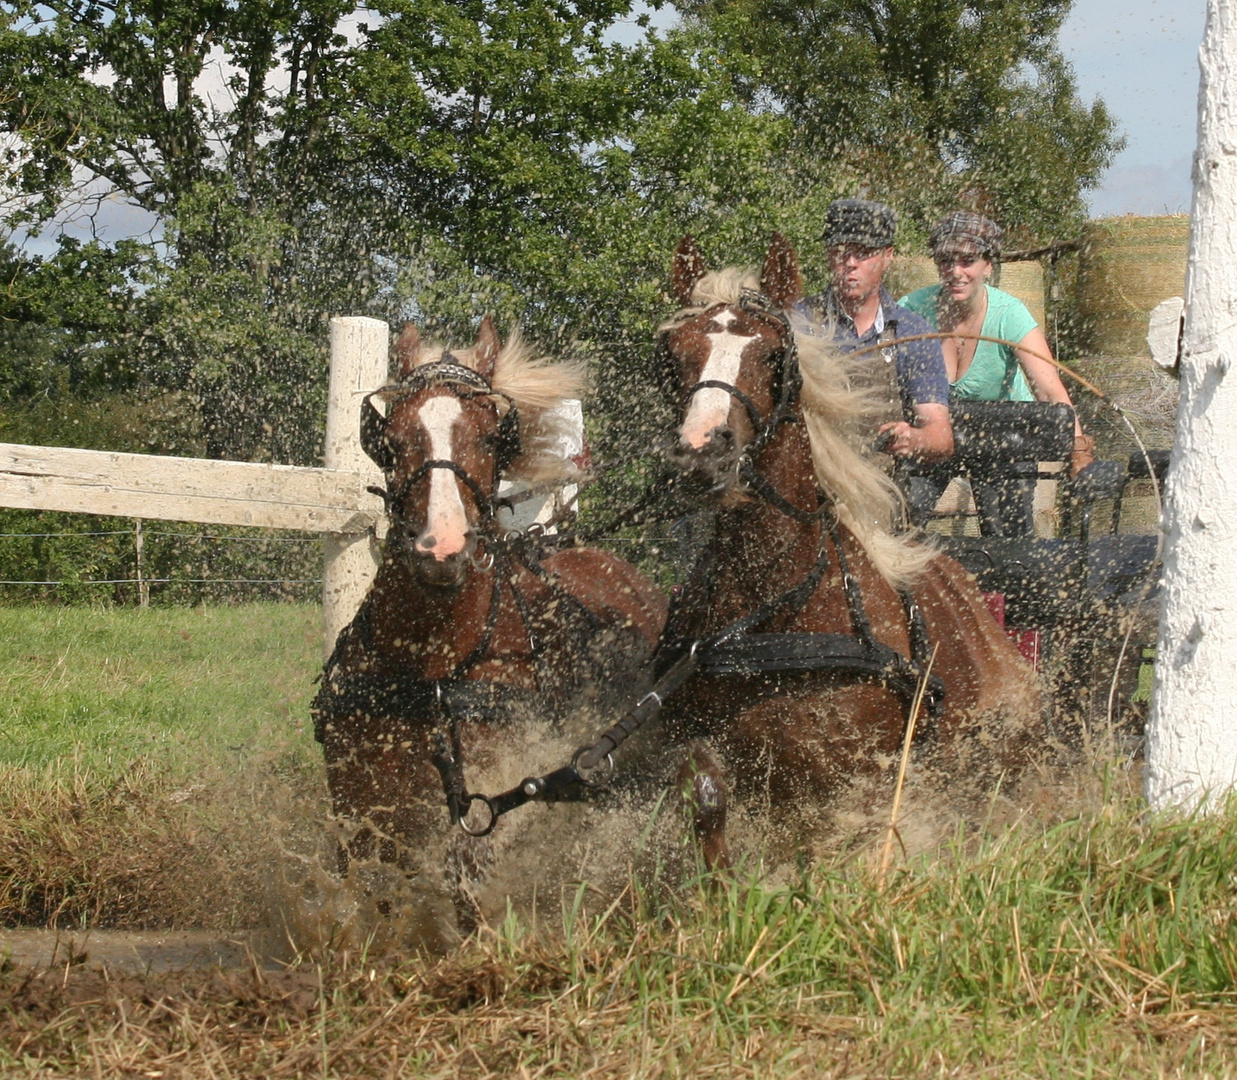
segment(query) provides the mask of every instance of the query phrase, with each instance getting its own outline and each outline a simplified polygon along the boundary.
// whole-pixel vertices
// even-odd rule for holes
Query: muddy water
[[[141,974],[216,968],[247,968],[255,964],[264,967],[277,966],[279,959],[270,947],[270,936],[259,931],[225,935],[209,931],[77,931],[30,929],[0,929],[0,964],[5,960],[15,967],[42,970],[70,966],[101,966],[131,974]]]

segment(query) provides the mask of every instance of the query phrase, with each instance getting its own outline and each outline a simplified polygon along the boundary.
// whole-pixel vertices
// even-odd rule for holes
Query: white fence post
[[[365,317],[335,317],[330,322],[331,359],[325,437],[324,466],[329,469],[360,473],[372,477],[366,482],[381,485],[384,477],[362,451],[359,429],[359,410],[362,394],[386,383],[389,364],[389,326],[383,321]],[[324,545],[323,606],[325,655],[329,655],[338,634],[354,616],[376,572],[380,553],[378,541],[372,530],[354,534],[327,534]],[[377,496],[366,495],[376,515],[381,516],[382,505]]]
[[[1200,63],[1198,146],[1193,164],[1194,186],[1176,434],[1166,486],[1163,606],[1156,658],[1156,680],[1148,726],[1146,796],[1154,809],[1220,804],[1237,781],[1237,722],[1234,718],[1234,696],[1237,692],[1237,574],[1232,566],[1237,543],[1237,489],[1231,469],[1237,437],[1237,257],[1237,109],[1237,0],[1209,0]]]

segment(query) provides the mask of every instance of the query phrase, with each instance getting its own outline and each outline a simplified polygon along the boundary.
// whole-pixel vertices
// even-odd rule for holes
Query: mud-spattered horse
[[[505,535],[497,522],[496,486],[501,477],[558,485],[575,468],[556,452],[555,408],[563,399],[580,397],[583,378],[579,368],[538,359],[515,336],[503,346],[487,316],[475,348],[451,353],[422,345],[415,326],[406,325],[397,343],[398,379],[375,394],[388,405],[385,418],[367,402],[362,427],[367,450],[385,470],[390,528],[377,576],[353,622],[341,633],[314,704],[315,731],[324,748],[334,812],[353,826],[347,856],[413,866],[434,837],[440,840],[448,828],[448,801],[454,817],[467,814],[465,778],[519,744],[518,726],[532,718],[554,720],[582,686],[621,686],[614,699],[625,704],[634,677],[657,643],[666,613],[664,596],[629,564],[608,552],[580,547],[538,549],[538,537]],[[463,930],[477,919],[468,884],[484,875],[491,841],[459,834],[447,845],[448,888]]]
[[[682,471],[701,482],[716,513],[713,543],[687,586],[667,634],[701,640],[747,617],[746,631],[723,649],[670,708],[671,727],[697,738],[687,776],[706,857],[714,865],[726,863],[725,816],[727,783],[777,808],[826,806],[853,779],[888,772],[899,758],[912,694],[932,646],[938,647],[931,673],[944,683],[943,711],[922,723],[942,762],[963,774],[982,762],[992,770],[1018,770],[1035,744],[1041,704],[1033,677],[962,567],[898,531],[901,500],[895,485],[863,449],[874,439],[876,396],[859,375],[863,360],[831,347],[828,330],[795,325],[792,308],[803,292],[797,256],[788,241],[775,236],[758,279],[736,268],[710,274],[690,237],[679,243],[671,268],[674,291],[683,308],[659,330],[659,349],[684,409],[673,459]]]

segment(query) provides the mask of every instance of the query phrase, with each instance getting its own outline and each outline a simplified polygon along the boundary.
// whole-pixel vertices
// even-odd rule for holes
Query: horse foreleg
[[[439,808],[432,799],[438,783],[426,752],[392,724],[357,719],[348,724],[328,724],[325,729],[324,747],[328,782],[335,816],[346,824],[339,851],[340,874],[346,874],[351,864],[374,860],[399,865],[415,855],[434,832]]]
[[[493,845],[489,837],[479,838],[457,831],[448,844],[444,872],[445,883],[456,915],[457,929],[464,938],[475,932],[485,919],[476,891],[483,883],[494,860]]]
[[[731,864],[725,832],[728,805],[727,792],[720,765],[704,744],[695,741],[689,748],[688,753],[679,771],[679,787],[692,815],[695,836],[707,867],[711,870],[727,870]]]

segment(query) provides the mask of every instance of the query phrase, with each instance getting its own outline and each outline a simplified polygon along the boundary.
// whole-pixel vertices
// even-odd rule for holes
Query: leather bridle
[[[756,494],[794,520],[806,524],[820,521],[829,511],[823,503],[811,511],[792,504],[757,468],[755,462],[775,437],[783,424],[799,422],[796,411],[802,386],[796,337],[787,315],[764,294],[755,290],[743,289],[737,306],[774,329],[778,336],[775,366],[774,406],[767,417],[762,416],[750,396],[736,385],[715,379],[700,380],[687,389],[682,396],[682,409],[684,413],[693,396],[703,389],[721,389],[744,407],[755,434],[740,452],[735,467],[737,476],[744,489]],[[700,317],[712,315],[734,305],[722,302],[705,310]]]
[[[388,419],[378,412],[371,399],[377,397],[391,405],[431,387],[444,386],[452,388],[458,398],[489,397],[506,402],[506,411],[500,414],[491,491],[496,493],[499,477],[520,451],[520,431],[518,410],[510,398],[495,389],[485,377],[446,352],[441,360],[418,366],[395,382],[365,396],[362,406],[362,444],[366,453],[383,471],[387,479],[386,488],[368,488],[382,498],[390,515],[406,529],[403,513],[403,504],[411,490],[436,470],[449,471],[465,484],[472,496],[483,524],[491,524],[502,501],[493,494],[487,495],[477,480],[458,463],[448,459],[429,459],[421,463],[396,490],[392,490],[391,479],[397,463],[397,451],[387,435]]]

